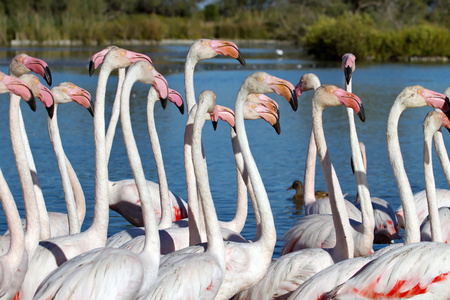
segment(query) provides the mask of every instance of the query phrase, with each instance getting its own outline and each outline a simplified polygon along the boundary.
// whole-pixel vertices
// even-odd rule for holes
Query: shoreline
[[[101,42],[101,43],[95,40],[92,40],[88,42],[84,42],[80,40],[50,40],[46,41],[28,40],[10,40],[10,47],[37,46],[46,46],[50,47],[55,46],[65,46],[69,47],[74,46],[88,46],[115,45],[130,45],[134,46],[151,45],[188,45],[192,44],[196,40],[192,39],[165,39],[160,41],[154,40],[116,40]],[[249,40],[237,39],[235,40],[229,39],[236,43],[243,43],[261,45],[267,44],[274,45],[292,45],[296,43],[290,41],[268,40]]]

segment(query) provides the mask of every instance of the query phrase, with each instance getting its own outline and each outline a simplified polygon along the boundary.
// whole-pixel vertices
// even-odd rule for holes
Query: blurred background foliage
[[[346,52],[352,52],[360,59],[383,61],[383,60],[406,59],[412,56],[432,56],[449,57],[450,53],[450,0],[433,1],[407,0],[274,0],[76,0],[21,0],[19,5],[16,1],[0,0],[0,45],[10,45],[12,40],[28,40],[40,42],[65,40],[76,41],[86,44],[102,44],[120,41],[160,41],[164,39],[196,39],[202,37],[228,39],[268,39],[293,42],[304,48],[307,53],[323,59],[336,59]]]

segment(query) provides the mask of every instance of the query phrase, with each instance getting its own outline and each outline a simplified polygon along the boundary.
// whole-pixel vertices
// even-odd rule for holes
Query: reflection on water
[[[448,88],[449,68],[442,64],[410,64],[406,63],[366,64],[358,63],[353,82],[353,91],[362,99],[367,117],[365,124],[355,118],[360,140],[366,144],[368,164],[368,181],[372,195],[385,199],[395,208],[400,204],[397,188],[387,156],[385,134],[388,112],[397,94],[406,86],[416,84],[441,92]],[[276,135],[272,127],[261,120],[246,122],[249,142],[268,194],[275,219],[278,238],[274,256],[277,257],[281,246],[280,238],[303,214],[302,204],[292,200],[294,192],[285,190],[296,179],[302,180],[311,125],[311,92],[301,94],[299,111],[293,112],[287,102],[275,94],[269,95],[280,104],[281,135]],[[195,76],[196,95],[207,88],[217,93],[217,102],[232,108],[241,82],[252,72],[261,70],[290,81],[295,85],[304,73],[313,72],[325,83],[343,86],[343,76],[339,62],[319,62],[303,57],[301,51],[292,47],[284,49],[283,57],[277,56],[274,46],[259,47],[242,45],[241,50],[247,61],[247,66],[242,68],[236,60],[220,57],[199,63]],[[94,190],[94,155],[92,118],[87,111],[72,103],[59,106],[58,115],[64,148],[78,174],[88,202],[84,230],[92,223]],[[236,193],[236,178],[228,124],[220,123],[216,132],[209,125],[203,129],[203,138],[213,196],[220,219],[229,220],[234,216]],[[102,47],[74,47],[72,48],[0,49],[0,70],[6,72],[11,58],[22,51],[49,62],[55,86],[64,81],[70,81],[88,90],[95,99],[98,71],[90,78],[87,73],[90,56]],[[22,109],[48,210],[53,211],[65,211],[62,189],[46,127],[46,112],[41,105],[34,114],[24,105]],[[183,138],[186,115],[180,115],[177,109],[171,104],[164,110],[157,104],[155,116],[170,189],[186,200],[183,158]],[[346,116],[344,107],[334,107],[324,111],[324,125],[329,151],[344,193],[348,193],[347,199],[354,201],[356,193],[355,179],[350,166],[350,151]],[[422,122],[427,112],[432,109],[428,108],[406,110],[401,119],[399,129],[405,164],[413,191],[418,192],[424,188],[422,165]],[[184,61],[189,45],[127,47],[149,55],[157,68],[167,79],[171,87],[184,95]],[[133,88],[131,103],[132,121],[147,178],[158,181],[148,138],[145,111],[147,86],[137,83]],[[0,146],[2,169],[15,198],[21,199],[21,191],[13,158],[9,139],[7,111],[9,106],[7,95],[1,95],[0,107],[5,115],[0,120],[3,129],[0,133],[3,142]],[[132,178],[119,124],[109,163],[110,180]],[[108,83],[106,99],[107,119],[111,110],[117,78],[114,72]],[[111,211],[109,234],[115,233],[128,225],[119,215]],[[243,236],[251,239],[255,233],[254,213],[250,210]],[[434,156],[436,185],[446,189],[446,182]],[[317,162],[316,190],[325,190],[326,186],[319,162]],[[18,200],[18,206],[23,217],[23,202]],[[6,230],[6,221],[1,221],[0,230]],[[447,132],[444,137],[448,143]]]

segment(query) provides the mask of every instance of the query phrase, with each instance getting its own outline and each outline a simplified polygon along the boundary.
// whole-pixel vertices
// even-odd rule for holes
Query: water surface
[[[366,145],[368,161],[368,179],[371,195],[386,199],[396,209],[400,203],[397,188],[386,150],[386,123],[389,111],[395,98],[404,87],[417,84],[442,93],[449,85],[450,71],[445,63],[396,63],[370,64],[357,62],[357,68],[353,78],[353,91],[362,99],[366,114],[366,123],[355,118],[359,137]],[[283,98],[274,94],[269,95],[280,104],[281,135],[277,135],[270,125],[261,120],[245,122],[251,149],[264,182],[275,219],[278,240],[274,255],[278,257],[282,235],[304,215],[301,207],[292,200],[293,191],[286,190],[296,178],[302,181],[311,123],[311,104],[312,92],[301,94],[298,112],[294,112]],[[277,56],[274,46],[239,45],[247,63],[245,68],[234,59],[219,57],[199,63],[195,75],[195,89],[197,97],[205,88],[216,92],[218,103],[232,108],[240,85],[247,76],[256,71],[264,71],[296,84],[304,73],[313,72],[324,82],[343,87],[343,74],[339,61],[331,62],[314,61],[304,56],[301,50],[285,46],[283,57]],[[87,212],[83,230],[92,223],[94,191],[94,152],[92,118],[86,110],[72,102],[58,107],[58,119],[64,148],[80,179],[87,201]],[[230,127],[221,122],[216,132],[207,122],[203,132],[203,138],[212,192],[220,220],[229,220],[234,216],[236,193],[236,179],[230,139]],[[11,57],[22,52],[47,60],[52,72],[54,86],[64,81],[70,81],[88,90],[95,99],[98,71],[90,78],[88,74],[89,58],[102,47],[59,48],[0,48],[0,70],[6,73]],[[30,142],[36,163],[40,181],[49,211],[65,211],[63,193],[54,155],[48,138],[45,109],[41,106],[33,113],[24,103],[22,109]],[[186,119],[171,103],[164,111],[157,103],[155,116],[170,189],[185,200],[186,195],[183,159],[183,138]],[[355,201],[356,186],[350,165],[350,151],[346,113],[344,107],[328,108],[324,113],[324,125],[329,151],[344,193],[348,193],[347,199]],[[414,193],[424,189],[422,159],[422,122],[430,107],[406,110],[400,121],[399,133],[406,168]],[[184,95],[184,61],[189,45],[164,45],[126,48],[150,55],[157,69],[168,79],[170,87]],[[131,116],[147,179],[158,181],[148,137],[145,112],[148,86],[136,82],[132,92]],[[3,112],[0,151],[2,159],[0,165],[23,216],[23,206],[20,186],[10,144],[7,113],[9,106],[8,95],[1,95],[0,107]],[[109,164],[110,180],[120,180],[132,177],[128,162],[119,123]],[[130,226],[117,213],[110,211],[109,235]],[[116,71],[109,79],[106,98],[108,121],[118,77]],[[255,235],[254,215],[250,208],[247,224],[241,234],[250,239]],[[447,188],[447,183],[438,164],[438,158],[434,156],[436,187]],[[316,189],[325,190],[326,186],[319,163],[317,163]],[[4,217],[0,214],[0,231],[7,229]],[[449,139],[446,130],[443,135],[447,144]]]

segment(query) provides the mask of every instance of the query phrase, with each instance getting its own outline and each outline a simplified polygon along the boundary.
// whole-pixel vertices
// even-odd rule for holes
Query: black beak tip
[[[344,69],[344,73],[347,86],[350,82],[352,75],[352,71],[351,67],[347,67],[345,68]]]
[[[36,110],[36,101],[33,95],[31,93],[31,97],[26,101],[33,112],[37,111]]]
[[[297,99],[295,91],[291,91],[291,99],[290,103],[293,110],[296,111],[297,111],[298,107],[298,97]]]
[[[242,66],[246,66],[246,62],[242,55],[241,54],[239,50],[239,54],[237,59],[240,63]]]
[[[54,114],[54,105],[53,103],[50,107],[46,107],[47,112],[50,119],[52,119]]]
[[[168,101],[168,99],[166,98],[160,98],[161,104],[164,110],[165,109],[166,109]]]
[[[184,109],[184,103],[183,103],[179,106],[178,107],[178,108],[181,114],[183,115],[185,110]]]
[[[87,109],[90,113],[93,118],[94,116],[94,108],[92,102],[91,104]]]
[[[44,78],[48,85],[51,86],[52,84],[52,77],[50,69],[47,65],[44,70]]]
[[[281,131],[280,123],[277,121],[278,122],[274,124],[273,127],[278,135],[280,135]]]
[[[360,106],[360,112],[359,110],[358,115],[359,117],[362,122],[365,122],[365,113],[364,108],[361,104]]]
[[[216,131],[218,122],[216,121],[212,121],[212,123],[214,131]]]
[[[95,70],[94,64],[95,63],[91,60],[89,64],[89,76],[91,77],[93,74]]]

